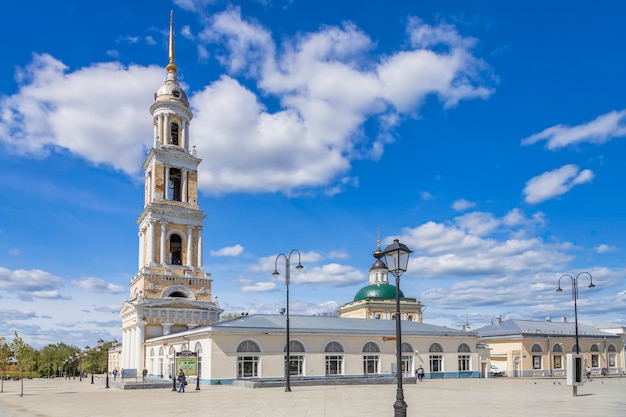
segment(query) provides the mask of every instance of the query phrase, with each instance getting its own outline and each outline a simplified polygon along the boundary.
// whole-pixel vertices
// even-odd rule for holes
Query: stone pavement
[[[4,392],[0,394],[0,417],[100,417],[139,416],[154,417],[177,416],[254,417],[370,417],[393,416],[396,385],[322,386],[292,387],[292,392],[284,392],[284,388],[242,388],[230,386],[202,386],[198,392],[190,384],[186,393],[180,394],[169,389],[122,390],[115,388],[105,389],[102,376],[92,386],[89,379],[80,380],[46,379],[24,381],[24,395],[20,397],[20,381],[4,381]],[[407,417],[427,416],[474,417],[507,416],[550,416],[621,417],[626,415],[626,378],[597,378],[578,389],[578,397],[572,396],[572,387],[565,385],[565,380],[496,378],[488,379],[429,380],[404,386],[405,399],[408,405]]]

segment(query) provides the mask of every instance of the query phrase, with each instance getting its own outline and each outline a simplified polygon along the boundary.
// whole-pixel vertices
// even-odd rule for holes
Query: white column
[[[167,323],[162,323],[163,331],[163,335],[168,335],[171,333],[171,329],[172,323],[166,322]],[[167,352],[166,353],[167,355]]]
[[[138,270],[142,269],[144,265],[143,248],[143,230],[140,230],[138,233],[139,246],[138,259]]]
[[[149,241],[147,242],[148,244],[148,257],[147,261],[148,265],[152,265],[154,262],[154,253],[155,245],[154,238],[155,234],[154,232],[155,224],[155,220],[151,219],[149,222],[148,231],[148,237]]]
[[[182,202],[186,203],[188,200],[187,192],[188,186],[187,181],[188,175],[188,171],[187,169],[183,169],[182,174]]]
[[[154,128],[153,129],[153,146],[154,148],[158,148],[159,147],[158,144],[159,139],[157,120],[154,120],[153,123]]]
[[[127,368],[132,369],[134,361],[134,328],[130,328],[129,330],[128,328],[128,334],[129,346],[127,358]]]
[[[184,120],[182,120],[181,133],[182,141],[182,145],[187,152],[189,150],[188,145],[187,136],[188,126],[188,122]]]
[[[193,266],[192,255],[192,241],[193,229],[191,225],[187,225],[187,254],[186,261],[185,265],[192,267]]]
[[[197,264],[198,268],[202,268],[203,266],[202,253],[202,235],[203,227],[198,227],[197,229],[198,237],[197,239],[198,243],[197,242],[198,249],[197,247],[198,253],[197,257],[198,261]]]
[[[161,227],[160,248],[160,264],[164,266],[167,262],[166,257],[166,230],[167,222],[163,221],[161,221]]]
[[[171,144],[170,139],[171,141],[170,134],[170,119],[169,114],[165,114],[164,117],[164,127],[163,125],[164,131],[164,136],[163,143]]]
[[[157,125],[158,135],[161,145],[165,144],[164,143],[163,136],[163,115],[161,114],[160,113],[157,119]]]
[[[129,342],[127,336],[127,329],[123,329],[122,332],[122,354],[121,361],[120,365],[122,369],[126,367],[126,359],[128,355]]]
[[[136,352],[135,367],[138,371],[138,374],[140,374],[144,367],[143,352],[144,354],[144,329],[145,323],[141,320],[137,326],[136,337]]]
[[[169,165],[164,165],[165,173],[164,195],[163,197],[166,201],[170,199],[169,192],[170,172],[170,168]]]

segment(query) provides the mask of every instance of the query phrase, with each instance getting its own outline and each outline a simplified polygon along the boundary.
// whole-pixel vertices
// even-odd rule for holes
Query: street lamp
[[[413,252],[405,245],[400,243],[398,239],[394,239],[393,243],[387,246],[383,252],[388,271],[396,277],[396,313],[395,317],[396,325],[396,363],[397,387],[396,400],[393,406],[395,411],[394,417],[406,417],[407,404],[404,400],[402,381],[402,354],[400,302],[400,276],[406,272],[410,253]]]
[[[106,379],[105,388],[110,388],[109,385],[109,349],[107,349],[106,354]],[[111,348],[113,349],[117,347],[118,343],[116,339],[114,339],[111,343]]]
[[[82,381],[82,372],[83,368],[82,363],[83,365],[82,355],[79,351],[75,353],[76,361],[81,361],[78,363],[76,363],[75,369],[76,370],[77,367],[80,367],[79,374],[79,381]],[[75,378],[75,371],[74,372],[74,380]]]
[[[272,274],[274,278],[278,278],[280,274],[277,269],[277,264],[280,257],[285,258],[285,273],[286,295],[286,348],[285,373],[286,385],[285,392],[291,392],[290,381],[290,335],[289,312],[289,295],[290,273],[290,258],[294,253],[298,253],[298,264],[295,268],[299,271],[303,270],[303,265],[301,263],[301,252],[297,249],[293,249],[288,255],[280,254],[275,258],[275,270]]]
[[[89,355],[91,359],[91,384],[94,384],[94,370],[93,353],[89,354],[91,353],[89,352],[93,350],[88,346],[86,346],[85,349],[86,353],[85,354],[86,356]],[[92,349],[95,350],[95,349],[96,348]]]
[[[578,292],[578,280],[580,276],[584,274],[589,276],[590,280],[589,288],[594,288],[595,286],[592,280],[592,275],[588,272],[580,272],[575,278],[571,275],[567,274],[562,275],[558,280],[558,285],[557,292],[561,292],[563,291],[560,285],[561,279],[568,276],[571,280],[572,286],[572,296],[574,301],[575,321],[575,332],[576,354],[580,354],[579,338],[578,325],[577,306]],[[577,397],[577,385],[573,384],[573,395]]]

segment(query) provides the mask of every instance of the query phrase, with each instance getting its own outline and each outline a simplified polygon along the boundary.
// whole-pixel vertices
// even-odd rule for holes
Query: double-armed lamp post
[[[110,388],[109,385],[109,349],[107,349],[106,354],[106,379],[105,388]],[[118,345],[118,343],[116,339],[114,339],[111,344],[111,349],[115,349]],[[98,343],[100,344],[101,339]]]
[[[590,284],[588,286],[590,289],[595,287],[592,276],[589,272],[584,271],[579,273],[575,278],[571,275],[567,274],[562,275],[558,280],[558,285],[557,292],[561,292],[563,291],[560,284],[562,278],[567,277],[571,279],[572,289],[572,295],[574,303],[575,321],[575,336],[576,354],[580,354],[579,336],[578,325],[577,303],[578,295],[578,281],[581,275],[589,275]],[[573,384],[573,395],[577,397],[577,385]],[[569,370],[568,368],[568,372],[574,372],[574,370]]]
[[[301,261],[301,252],[297,249],[293,249],[288,255],[280,254],[275,258],[275,270],[273,273],[273,278],[278,278],[280,275],[277,268],[279,258],[283,257],[285,260],[285,273],[286,295],[286,346],[285,373],[286,384],[285,391],[290,392],[291,391],[290,382],[290,334],[289,311],[289,295],[290,273],[290,259],[292,255],[297,253],[298,257],[298,264],[295,268],[300,272],[303,268]]]
[[[385,248],[383,252],[388,271],[396,277],[396,313],[395,317],[396,325],[396,365],[397,385],[396,400],[393,406],[395,411],[394,417],[406,417],[407,405],[404,399],[402,381],[403,376],[402,367],[402,356],[401,321],[400,298],[400,277],[407,269],[409,256],[412,251],[405,245],[401,243],[396,238],[392,243]]]

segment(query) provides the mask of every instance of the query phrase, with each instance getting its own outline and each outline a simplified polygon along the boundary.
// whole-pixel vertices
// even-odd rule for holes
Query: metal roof
[[[385,320],[296,315],[290,315],[290,333],[295,334],[348,334],[361,335],[365,334],[386,335],[395,335],[395,320]],[[238,332],[255,333],[261,332],[272,333],[284,333],[286,326],[286,316],[275,314],[255,314],[213,324],[210,329],[216,333]],[[457,336],[477,337],[476,333],[423,323],[402,320],[402,335]]]
[[[575,336],[575,322],[559,322],[543,321],[521,320],[512,319],[504,321],[500,323],[476,329],[475,331],[480,337],[487,338],[494,338],[506,336],[557,336],[570,337]],[[602,331],[590,326],[584,325],[579,323],[578,328],[579,337],[594,337],[619,338],[618,336]]]

